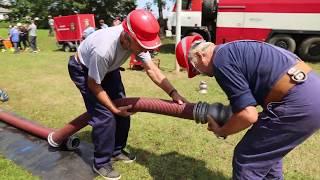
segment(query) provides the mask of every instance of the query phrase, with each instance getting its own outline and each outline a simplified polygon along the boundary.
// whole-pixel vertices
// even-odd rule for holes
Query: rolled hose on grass
[[[230,106],[225,106],[220,103],[215,103],[211,105],[205,102],[191,103],[187,103],[180,105],[172,101],[150,98],[124,98],[122,99],[118,99],[113,101],[116,106],[123,106],[132,105],[131,112],[146,112],[159,114],[182,118],[184,119],[195,120],[196,123],[200,123],[204,124],[207,123],[207,115],[212,116],[215,121],[221,126],[227,121],[232,114]],[[55,147],[61,147],[59,146],[64,145],[70,150],[76,149],[80,143],[80,139],[72,135],[87,125],[89,121],[91,117],[88,113],[84,113],[79,116],[70,122],[60,129],[54,131],[54,130],[35,124],[25,119],[4,111],[0,111],[0,120],[12,125],[13,126],[23,130],[44,139],[47,139],[50,146]]]

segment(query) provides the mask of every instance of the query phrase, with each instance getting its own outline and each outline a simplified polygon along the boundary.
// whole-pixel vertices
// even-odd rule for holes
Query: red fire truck
[[[244,39],[251,39],[269,42],[276,45],[296,53],[303,59],[311,61],[320,61],[320,0],[301,0],[297,1],[293,0],[182,0],[181,24],[183,36],[194,33],[200,33],[205,39],[219,44],[235,40]],[[175,7],[172,14],[168,20],[171,25],[175,27]]]
[[[82,41],[83,33],[86,27],[86,24],[89,24],[90,26],[95,28],[94,14],[74,14],[76,15],[62,16],[54,17],[54,26],[57,43],[58,47],[63,49],[64,51],[69,52],[76,49],[80,42]]]

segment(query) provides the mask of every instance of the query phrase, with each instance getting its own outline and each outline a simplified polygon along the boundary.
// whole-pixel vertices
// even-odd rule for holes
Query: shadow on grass
[[[128,146],[128,148],[132,152],[136,153],[137,157],[137,161],[136,162],[148,168],[149,172],[153,179],[157,180],[168,179],[213,179],[224,180],[231,179],[226,177],[220,172],[214,172],[207,168],[205,163],[206,162],[182,155],[174,151],[166,154],[161,155],[157,155],[151,152],[142,149],[131,147],[133,146]]]
[[[220,172],[215,172],[211,170],[206,167],[206,163],[204,161],[195,159],[181,154],[175,151],[169,153],[158,155],[152,152],[147,151],[143,149],[133,147],[128,144],[127,149],[136,154],[137,158],[136,162],[148,168],[150,174],[154,180],[171,179],[209,179],[226,180],[231,179],[225,176]],[[83,141],[90,141],[91,135],[91,131],[82,131],[76,135]]]

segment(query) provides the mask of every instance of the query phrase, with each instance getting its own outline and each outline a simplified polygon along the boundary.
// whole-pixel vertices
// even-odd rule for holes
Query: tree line
[[[48,26],[47,20],[49,15],[53,17],[62,15],[68,15],[80,13],[83,14],[87,13],[94,14],[97,21],[100,19],[104,19],[106,23],[110,24],[114,18],[118,16],[123,18],[132,10],[136,8],[136,0],[0,0],[0,6],[4,8],[10,9],[12,11],[8,14],[9,18],[8,20],[12,23],[21,22],[23,23],[36,18],[38,19],[38,25],[40,28],[44,28]]]

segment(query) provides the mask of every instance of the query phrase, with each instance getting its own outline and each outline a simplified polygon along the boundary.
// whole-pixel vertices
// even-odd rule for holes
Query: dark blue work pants
[[[72,80],[80,91],[84,100],[86,107],[87,111],[91,116],[92,118],[89,122],[93,129],[92,132],[92,139],[94,146],[94,163],[97,169],[110,161],[111,157],[120,153],[122,149],[126,146],[127,139],[130,126],[130,117],[122,117],[114,115],[111,111],[101,104],[100,103],[95,96],[89,89],[87,84],[88,74],[88,69],[84,66],[78,63],[74,56],[71,56],[69,61],[68,68],[70,76]],[[121,78],[120,72],[118,69],[107,74],[106,75],[101,84],[102,87],[107,93],[112,100],[126,97]]]
[[[250,128],[234,150],[233,165],[233,179],[241,180],[246,179],[250,180],[269,179],[283,179],[282,168],[282,161],[283,157],[317,131],[320,127],[320,110],[319,112],[320,102],[319,94],[320,90],[320,77],[313,72],[308,74],[308,79],[303,83],[295,85],[288,93],[281,102],[271,102],[259,116],[258,121]]]

